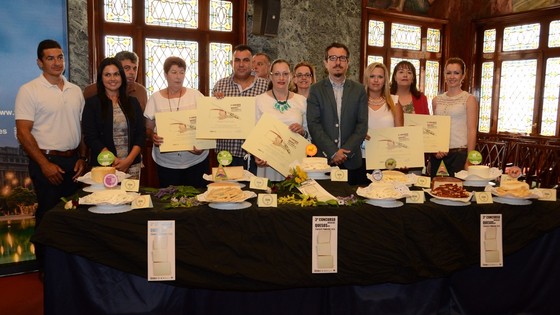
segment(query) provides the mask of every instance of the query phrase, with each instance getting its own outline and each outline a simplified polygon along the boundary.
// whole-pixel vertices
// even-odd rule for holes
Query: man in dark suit
[[[318,152],[328,158],[329,164],[338,166],[343,169],[348,169],[348,181],[350,185],[358,184],[363,174],[359,174],[362,161],[360,146],[366,136],[368,125],[368,110],[367,97],[364,86],[357,82],[346,79],[349,61],[349,50],[344,44],[333,43],[326,48],[324,64],[329,74],[328,78],[322,80],[311,86],[309,97],[307,101],[307,118],[308,126],[313,142],[318,148]]]

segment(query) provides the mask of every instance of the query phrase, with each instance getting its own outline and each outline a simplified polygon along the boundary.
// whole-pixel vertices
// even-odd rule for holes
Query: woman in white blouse
[[[159,146],[164,142],[164,138],[157,135],[157,128],[155,120],[155,113],[160,112],[175,112],[183,110],[196,109],[198,98],[203,97],[203,94],[197,90],[184,87],[183,84],[185,78],[186,64],[184,60],[178,57],[173,56],[166,59],[164,63],[164,71],[168,86],[152,95],[147,102],[144,114],[146,118],[146,132],[149,138],[151,138],[154,144],[152,152],[152,156],[157,166],[160,187],[164,187],[182,185],[192,186],[200,188],[204,187],[208,184],[202,177],[205,172],[209,170],[208,150],[199,150],[195,147],[187,151],[161,152]]]
[[[308,133],[306,119],[306,111],[307,105],[305,96],[289,91],[289,86],[291,78],[290,64],[286,60],[278,59],[271,64],[269,90],[261,95],[256,96],[256,119],[259,120],[264,113],[269,113],[280,120],[288,126],[290,130],[303,136],[308,138]],[[269,166],[266,161],[255,157],[255,161],[257,165],[257,176],[267,178],[271,181],[282,181],[285,177],[281,174]]]

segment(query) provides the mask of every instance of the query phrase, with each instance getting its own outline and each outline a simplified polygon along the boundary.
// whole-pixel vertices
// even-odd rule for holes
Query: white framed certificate
[[[431,115],[409,114],[404,114],[404,126],[421,126],[424,140],[424,152],[428,153],[441,151],[442,152],[449,152],[450,134],[450,116]]]
[[[409,126],[405,127],[397,127],[368,130],[368,133],[371,137],[369,141],[366,141],[366,169],[370,170],[375,169],[386,169],[386,162],[392,158],[396,163],[396,168],[401,168],[406,167],[410,168],[415,167],[423,167],[425,163],[424,160],[424,145],[423,140],[422,127],[418,126]]]
[[[289,165],[296,161],[302,161],[306,156],[306,146],[311,143],[300,134],[292,132],[287,125],[269,113],[264,113],[245,141],[242,146],[243,149],[261,159],[266,160],[269,165],[284,176],[288,176],[290,172]]]
[[[212,139],[196,139],[197,116],[197,112],[194,110],[183,110],[175,112],[161,112],[155,113],[155,117],[158,136],[164,137],[163,142],[160,146],[160,152],[186,151],[191,150],[195,147],[198,149],[210,149],[216,147],[216,141]]]
[[[256,121],[255,97],[226,97],[219,99],[212,97],[202,97],[197,100],[197,120],[196,137],[206,139],[245,139],[249,134],[255,125]]]

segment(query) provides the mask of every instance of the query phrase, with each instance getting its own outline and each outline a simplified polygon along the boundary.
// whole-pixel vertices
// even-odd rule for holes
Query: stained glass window
[[[107,35],[105,38],[105,57],[113,57],[117,53],[121,51],[132,51],[133,49],[132,37],[124,36],[116,36]]]
[[[233,6],[231,1],[223,1],[212,0],[210,3],[210,29],[216,31],[225,31],[230,32],[232,31],[233,17]]]
[[[368,41],[368,45],[370,46],[383,47],[384,45],[384,38],[385,34],[384,27],[384,21],[369,20]]]
[[[383,57],[379,56],[376,56],[368,55],[367,64],[368,65],[374,62],[384,63],[383,62]]]
[[[439,52],[440,50],[440,43],[441,39],[440,34],[440,30],[438,29],[428,28],[427,33],[427,46],[426,50],[430,52]]]
[[[145,0],[145,21],[147,25],[153,25],[186,28],[194,29],[198,28],[198,0]]]
[[[215,84],[218,80],[227,76],[232,73],[232,51],[233,49],[231,44],[223,43],[210,43],[209,65],[210,81],[210,86],[209,90],[212,91]]]
[[[420,50],[421,46],[421,27],[396,23],[392,23],[391,32],[391,48],[397,48],[413,50]]]
[[[185,74],[185,80],[184,85],[194,89],[198,89],[199,80],[198,73],[198,64],[199,46],[197,42],[191,41],[171,40],[146,38],[145,43],[146,69],[146,86],[149,95],[168,86],[164,75],[163,64],[166,58],[170,56],[178,56],[185,60],[187,68]]]
[[[432,99],[439,94],[439,61],[426,60],[426,66],[425,83],[424,94],[427,96],[430,112],[432,112]]]
[[[104,15],[105,21],[109,22],[120,23],[132,23],[132,0],[104,0]]]
[[[536,85],[537,59],[528,59],[526,60],[503,61],[501,69],[500,88],[498,122],[498,132],[508,132],[530,134],[532,130],[533,118],[534,98]]]
[[[491,114],[492,98],[493,90],[494,68],[494,62],[485,62],[482,64],[481,77],[481,90],[479,104],[480,102],[479,111],[479,125],[478,129],[480,132],[484,132],[488,133],[490,131],[491,123]]]
[[[496,29],[490,29],[484,31],[483,48],[483,52],[486,53],[491,53],[495,52],[496,36]]]
[[[532,24],[528,24],[517,26],[506,27],[504,30],[503,45],[503,51],[513,51],[531,49],[536,49],[539,47],[540,29],[540,23],[536,23]]]
[[[549,33],[549,37],[548,46],[551,47],[560,47],[560,20],[555,20],[550,23]]]
[[[541,126],[541,135],[548,136],[556,136],[556,131],[558,112],[559,93],[560,83],[560,57],[555,58],[548,58],[546,65],[546,73],[543,100],[543,108]]]

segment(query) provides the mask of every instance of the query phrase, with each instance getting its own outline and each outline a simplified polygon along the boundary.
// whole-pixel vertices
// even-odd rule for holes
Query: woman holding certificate
[[[267,113],[271,114],[287,125],[291,131],[299,134],[305,137],[309,136],[306,119],[307,102],[305,97],[299,94],[289,91],[289,87],[291,76],[290,65],[286,60],[278,59],[271,64],[269,90],[255,97],[256,107],[256,119],[259,120],[263,113]],[[260,159],[255,156],[255,161],[257,165],[257,176],[267,178],[271,181],[282,181],[285,177],[281,174],[269,166],[266,161]]]
[[[166,59],[164,63],[164,74],[168,84],[167,88],[161,90],[153,94],[148,100],[144,113],[144,117],[146,117],[146,128],[148,136],[154,143],[152,154],[154,161],[157,165],[158,175],[160,187],[167,187],[171,185],[185,185],[197,187],[205,187],[207,183],[202,177],[209,168],[208,150],[199,150],[194,146],[192,150],[184,151],[161,152],[159,146],[163,143],[165,139],[157,134],[157,128],[155,120],[155,114],[159,112],[177,112],[183,110],[196,109],[197,103],[197,98],[204,96],[197,90],[184,87],[183,84],[185,78],[186,64],[184,60],[178,57],[172,56]]]
[[[364,72],[363,83],[365,85],[368,98],[368,130],[403,126],[404,122],[404,117],[402,107],[398,106],[397,100],[396,96],[391,95],[388,81],[389,75],[388,70],[384,64],[376,62],[369,64]],[[367,185],[368,181],[366,176],[365,157],[362,165],[363,171],[359,183],[361,185]],[[366,157],[365,150],[365,141],[362,145],[362,156]],[[370,135],[367,134],[365,140],[370,140]]]
[[[125,73],[120,61],[114,58],[105,58],[98,67],[97,76],[97,95],[87,98],[82,116],[84,139],[91,152],[91,166],[98,166],[97,157],[101,151],[110,151],[116,156],[112,166],[118,170],[130,174],[132,178],[139,179],[141,167],[141,150],[145,143],[145,130],[141,107],[137,99],[127,95],[127,82]]]
[[[451,120],[451,132],[449,150],[448,152],[437,152],[430,157],[430,176],[434,178],[437,174],[442,160],[450,176],[454,176],[455,173],[468,168],[467,152],[475,149],[477,133],[478,119],[478,104],[474,96],[467,92],[462,90],[461,86],[465,77],[465,65],[462,59],[458,58],[449,58],[445,64],[444,77],[447,88],[447,92],[439,95],[434,98],[432,104],[434,115],[443,115],[450,116]]]

